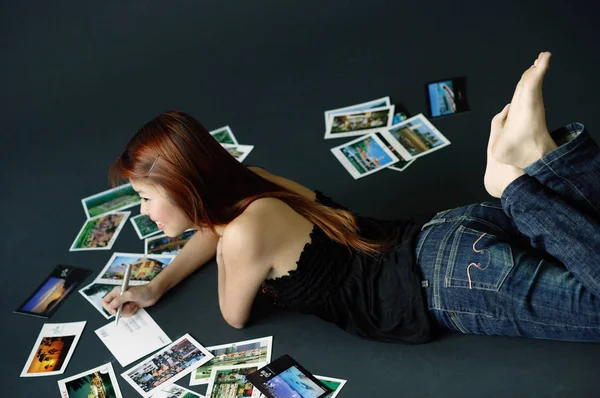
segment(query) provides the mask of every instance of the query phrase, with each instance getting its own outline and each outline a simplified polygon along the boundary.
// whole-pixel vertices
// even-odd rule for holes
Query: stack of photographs
[[[115,242],[131,212],[123,210],[134,206],[140,204],[141,200],[139,196],[130,184],[126,184],[107,190],[85,198],[81,200],[87,218],[68,251],[110,250]]]
[[[225,126],[220,128],[213,130],[209,132],[230,154],[240,162],[243,162],[250,153],[254,148],[254,145],[243,145],[239,144],[232,131],[229,126]]]
[[[424,115],[420,114],[410,118],[406,118],[401,114],[394,116],[395,105],[390,104],[390,97],[384,97],[375,100],[342,108],[326,111],[325,116],[326,126],[325,139],[358,136],[360,137],[331,149],[332,153],[354,179],[361,178],[387,168],[398,171],[403,171],[418,158],[449,145],[450,141],[434,127]]]
[[[137,253],[128,253],[114,252],[104,267],[92,283],[79,290],[80,294],[87,300],[107,319],[111,318],[113,315],[107,312],[101,304],[102,299],[116,286],[121,286],[123,279],[125,270],[128,264],[131,265],[131,275],[129,283],[130,286],[137,286],[147,284],[168,266],[175,256],[162,254],[154,255],[149,255]]]

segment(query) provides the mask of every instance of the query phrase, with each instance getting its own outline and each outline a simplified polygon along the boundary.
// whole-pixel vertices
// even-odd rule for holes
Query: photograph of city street
[[[132,188],[131,184],[126,184],[86,198],[82,199],[82,203],[85,211],[88,218],[92,218],[99,215],[128,208],[140,203],[140,197]]]
[[[393,162],[393,159],[385,152],[380,144],[370,136],[368,136],[361,140],[341,148],[343,154],[359,174],[364,174],[370,171],[380,168]]]
[[[111,257],[104,268],[100,273],[96,281],[111,284],[119,284],[123,280],[124,274],[128,264],[131,264],[131,269],[130,284],[135,285],[146,284],[159,274],[172,260],[174,256],[166,255],[161,255],[145,256],[141,254],[120,253],[116,252]]]
[[[388,123],[390,113],[388,109],[373,111],[367,111],[343,115],[334,116],[332,120],[331,133],[343,133],[353,131],[357,131],[375,128],[378,127],[386,126]]]
[[[417,115],[388,130],[389,132],[411,155],[416,157],[425,155],[435,149],[439,149],[449,144],[449,141],[422,115]]]
[[[270,354],[272,342],[272,337],[265,338],[254,340],[206,348],[215,356],[212,360],[196,369],[192,374],[190,381],[190,385],[203,384],[209,382],[211,371],[214,366],[228,366],[244,364],[254,364],[270,361]]]
[[[171,238],[163,234],[148,238],[145,241],[145,254],[156,254],[175,255],[179,253],[179,252],[194,234],[196,230],[187,230],[177,237],[175,238]]]
[[[207,355],[198,348],[186,336],[167,348],[139,365],[135,368],[124,373],[124,377],[131,382],[141,390],[148,396],[152,395],[150,392],[173,377],[180,375],[194,365],[203,363],[202,360],[207,358]]]
[[[254,385],[247,380],[246,376],[257,371],[259,366],[236,366],[229,368],[214,367],[213,374],[214,379],[207,389],[207,395],[211,398],[233,398],[256,397],[260,397],[260,392],[255,389]]]
[[[59,371],[62,367],[76,336],[47,337],[43,338],[29,367],[26,373],[39,373]]]
[[[72,398],[120,398],[121,396],[118,386],[113,385],[113,381],[109,372],[100,370],[97,370],[66,382],[63,384],[68,395],[65,397]]]
[[[131,212],[118,212],[99,216],[89,220],[85,223],[72,245],[70,251],[98,249],[110,249],[122,227],[123,223]]]

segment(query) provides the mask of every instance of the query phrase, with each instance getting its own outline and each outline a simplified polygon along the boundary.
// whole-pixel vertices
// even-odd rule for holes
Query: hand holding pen
[[[126,292],[128,288],[131,275],[131,264],[127,264],[123,279],[122,286],[121,284],[120,296],[121,296]],[[119,320],[120,319],[123,306],[123,303],[121,303],[118,308],[115,319],[115,326],[118,326]]]
[[[152,282],[146,285],[127,287],[131,278],[131,269],[129,272],[129,278],[124,277],[122,286],[117,286],[102,299],[102,305],[110,314],[114,314],[120,311],[120,317],[118,319],[122,316],[127,317],[135,314],[139,308],[147,307],[153,305],[159,299],[161,295],[153,285]],[[126,269],[125,274],[128,273]]]

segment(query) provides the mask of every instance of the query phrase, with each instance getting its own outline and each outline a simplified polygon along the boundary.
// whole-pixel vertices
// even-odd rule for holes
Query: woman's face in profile
[[[170,200],[164,189],[160,186],[143,182],[143,181],[132,179],[130,181],[134,190],[138,193],[141,199],[141,204],[140,213],[149,216],[161,231],[170,237],[175,237],[179,235],[189,228],[195,228],[192,222],[184,213],[181,209]]]

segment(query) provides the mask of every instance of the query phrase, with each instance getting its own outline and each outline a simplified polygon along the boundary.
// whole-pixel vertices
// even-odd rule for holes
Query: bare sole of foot
[[[492,153],[492,149],[499,136],[503,133],[503,129],[510,109],[510,103],[497,115],[493,118],[490,131],[490,136],[487,149],[487,163],[484,178],[484,185],[487,192],[493,197],[500,198],[506,187],[517,178],[525,173],[523,169],[510,165],[501,163],[495,159]]]
[[[502,133],[496,138],[491,151],[494,158],[501,163],[514,166],[523,169],[557,147],[550,135],[546,125],[542,89],[543,80],[548,69],[551,55],[549,52],[542,52],[532,66],[524,72],[516,88]]]

